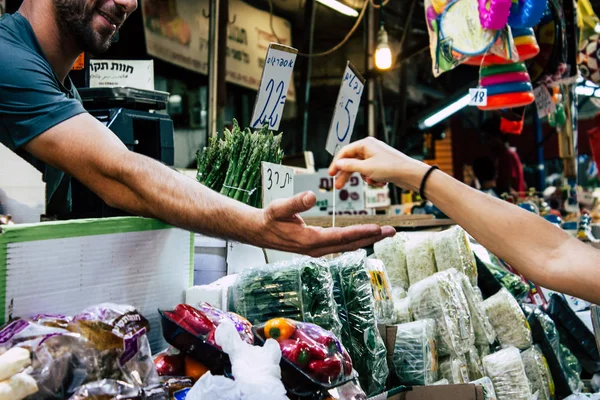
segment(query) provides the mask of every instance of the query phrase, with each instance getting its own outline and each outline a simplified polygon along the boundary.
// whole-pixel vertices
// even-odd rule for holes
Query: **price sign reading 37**
[[[351,138],[352,133],[362,94],[364,89],[365,80],[351,63],[348,62],[338,96],[333,118],[329,131],[326,149],[330,154],[335,155],[339,149],[349,143]]]
[[[272,201],[283,198],[288,198],[294,196],[294,181],[293,183],[294,170],[291,168],[277,164],[261,162],[263,208],[269,205]]]
[[[259,128],[268,122],[270,130],[278,130],[282,115],[287,95],[289,84],[293,71],[296,60],[297,50],[287,46],[271,43],[268,50],[255,105],[251,124],[252,128]]]

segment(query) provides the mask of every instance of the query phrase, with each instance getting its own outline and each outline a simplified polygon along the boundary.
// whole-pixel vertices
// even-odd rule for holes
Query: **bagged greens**
[[[524,314],[516,300],[507,290],[503,288],[497,293],[484,301],[483,303],[486,313],[496,332],[499,341],[503,348],[513,346],[523,350],[529,348],[532,344],[532,340],[530,327]]]
[[[467,383],[470,381],[468,372],[468,368],[466,362],[462,356],[451,356],[440,359],[439,372],[440,376],[448,380],[452,384],[462,384]]]
[[[410,285],[413,285],[422,280],[434,274],[437,270],[431,236],[427,236],[422,238],[411,237],[405,244],[405,248],[407,268]]]
[[[533,394],[538,393],[538,400],[550,400],[554,399],[554,383],[547,363],[541,351],[537,346],[534,346],[520,354],[523,361],[527,377],[529,380]]]
[[[492,344],[496,339],[496,333],[484,309],[481,293],[477,287],[471,286],[467,277],[459,272],[458,277],[466,299],[469,306],[469,310],[472,318],[472,322],[475,335],[475,344],[484,346]]]
[[[467,234],[460,226],[455,226],[451,228],[434,234],[432,238],[432,243],[434,251],[437,270],[441,271],[453,268],[466,275],[472,286],[477,286],[477,270],[475,258],[468,239]]]
[[[482,378],[471,382],[473,384],[478,385],[483,387],[484,395],[484,400],[497,400],[497,397],[494,388],[493,383],[490,379],[490,378],[486,376]]]
[[[467,365],[468,373],[470,380],[477,380],[484,377],[485,373],[483,367],[479,354],[476,348],[472,347],[465,355],[466,365]]]
[[[254,325],[265,322],[275,317],[283,317],[298,321],[314,323],[333,333],[336,337],[340,337],[342,325],[338,316],[336,303],[333,294],[333,282],[331,273],[325,260],[306,257],[252,268],[246,268],[238,277],[235,284],[232,288],[233,298],[233,310],[247,319]]]
[[[396,318],[395,315],[394,304],[392,296],[392,289],[384,265],[380,260],[373,258],[367,258],[366,263],[370,278],[374,298],[375,310],[375,315],[378,323],[383,324],[389,324],[394,322]]]
[[[434,383],[438,378],[438,363],[435,336],[436,332],[435,320],[430,319],[425,319],[418,321],[397,325],[397,330],[393,360],[393,365],[400,384],[407,385],[429,385]]]
[[[359,374],[359,381],[362,387],[369,396],[384,391],[389,373],[386,356],[387,350],[377,328],[377,322],[375,316],[375,305],[369,273],[366,264],[366,250],[359,250],[354,252],[346,253],[330,262],[329,266],[333,280],[333,292],[342,325],[341,339],[344,346],[350,354],[356,370]]]
[[[483,363],[486,374],[492,381],[498,400],[529,400],[532,394],[523,363],[518,349],[514,347],[509,347],[504,349],[483,358]]]
[[[409,281],[405,251],[405,243],[407,240],[406,234],[402,233],[399,233],[391,238],[387,238],[374,244],[374,253],[377,258],[383,262],[389,277],[392,287],[402,288],[404,290],[408,290],[409,285]]]
[[[437,330],[437,338],[440,355],[463,355],[474,343],[474,334],[467,302],[459,282],[456,277],[458,271],[452,269],[439,272],[425,279],[410,287],[409,292],[410,308],[415,320],[430,318],[436,320]]]

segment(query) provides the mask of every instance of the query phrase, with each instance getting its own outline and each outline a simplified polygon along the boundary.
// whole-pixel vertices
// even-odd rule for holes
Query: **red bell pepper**
[[[163,313],[172,321],[181,328],[185,329],[185,330],[194,335],[199,335],[195,328],[194,328],[188,324],[187,323],[184,318],[179,315],[172,312],[165,311],[167,312]]]
[[[317,339],[317,342],[323,345],[327,348],[328,354],[329,356],[333,355],[337,353],[341,353],[341,345],[337,339],[335,337],[331,336],[322,336]]]
[[[346,376],[350,376],[353,372],[353,363],[351,358],[348,352],[344,350],[342,353],[343,361],[344,375]]]
[[[320,378],[318,379],[325,382],[334,382],[339,376],[342,370],[342,364],[341,359],[337,356],[328,357],[323,360],[315,360],[311,361],[308,365],[309,371],[313,373]]]
[[[210,331],[215,329],[215,325],[213,323],[208,317],[198,310],[191,306],[186,304],[180,304],[175,307],[174,312],[185,320],[189,326],[190,326],[200,335],[207,335]]]
[[[327,349],[325,346],[317,342],[311,337],[309,336],[299,328],[294,331],[293,339],[300,341],[301,343],[305,343],[308,347],[311,359],[316,360],[324,360],[328,356]]]
[[[221,345],[220,347],[216,342],[215,337],[215,333],[216,329],[212,329],[208,334],[205,340],[206,340],[206,342],[220,349],[221,349]]]
[[[303,368],[307,365],[310,359],[310,353],[308,344],[301,342],[298,340],[291,340],[287,339],[280,342],[280,346],[283,356],[298,367]]]

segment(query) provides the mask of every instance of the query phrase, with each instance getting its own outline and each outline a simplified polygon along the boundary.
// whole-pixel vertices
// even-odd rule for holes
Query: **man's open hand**
[[[273,201],[262,213],[263,220],[261,226],[262,235],[258,240],[258,246],[318,257],[333,253],[351,251],[370,245],[387,237],[393,236],[396,230],[392,227],[381,227],[377,225],[361,225],[343,228],[326,228],[307,226],[299,214],[312,208],[316,202],[316,196],[311,192],[304,192],[289,199]]]

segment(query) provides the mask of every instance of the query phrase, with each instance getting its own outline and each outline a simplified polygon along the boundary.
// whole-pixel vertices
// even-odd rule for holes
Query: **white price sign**
[[[293,71],[297,55],[297,50],[291,47],[271,43],[268,50],[255,105],[253,114],[251,128],[259,128],[268,122],[270,130],[278,130],[281,120],[288,91],[289,84]]]
[[[547,89],[545,85],[541,85],[534,89],[535,101],[539,119],[556,112],[556,105],[553,100],[548,89]]]
[[[263,208],[267,207],[272,201],[283,198],[291,198],[294,194],[294,171],[292,168],[277,164],[261,162],[262,188]]]
[[[469,105],[472,106],[487,106],[487,89],[485,88],[472,88],[470,89],[469,90]]]
[[[352,64],[348,62],[338,96],[335,110],[328,136],[326,149],[331,155],[335,155],[339,148],[349,144],[364,87],[365,80]]]

